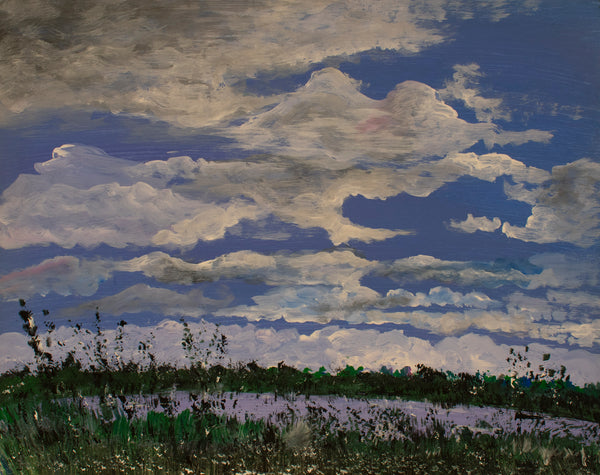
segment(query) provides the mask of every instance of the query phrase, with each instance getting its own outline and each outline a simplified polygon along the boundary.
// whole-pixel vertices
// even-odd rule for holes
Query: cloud
[[[600,281],[600,258],[594,253],[588,254],[570,253],[572,254],[545,253],[533,256],[529,260],[533,265],[538,267],[543,270],[538,274],[532,274],[529,289],[536,289],[542,287],[549,287],[569,289],[573,289],[586,286],[592,287],[596,287]]]
[[[195,290],[184,294],[159,286],[137,285],[115,295],[69,308],[60,314],[75,316],[99,307],[103,313],[118,315],[125,313],[161,313],[167,315],[241,317],[251,320],[278,320],[282,317],[291,322],[328,322],[342,320],[351,323],[390,323],[408,325],[440,335],[458,335],[475,330],[591,347],[600,341],[600,320],[595,320],[595,296],[584,290],[570,292],[566,289],[595,288],[599,279],[597,260],[566,255],[544,254],[530,258],[529,262],[492,262],[446,261],[427,256],[415,256],[390,262],[370,261],[346,249],[327,252],[265,255],[250,251],[239,251],[194,264],[159,251],[125,261],[100,260],[90,261],[67,256],[50,259],[30,268],[19,270],[0,278],[0,294],[8,300],[39,293],[45,294],[53,291],[62,295],[94,295],[102,281],[112,278],[115,272],[141,273],[164,285],[193,285]],[[204,298],[202,283],[222,280],[265,284],[272,287],[265,291],[260,289],[251,294],[253,304],[232,306],[232,297],[228,296],[217,300]],[[443,284],[422,292],[411,292],[402,288],[394,288],[382,294],[364,284],[363,279],[370,275],[388,277],[399,282],[437,281]],[[491,298],[479,289],[506,286],[509,292],[512,285],[521,288],[504,299]],[[550,288],[545,297],[534,291],[544,287]],[[473,287],[471,291],[457,291],[455,287]]]
[[[44,296],[51,292],[65,296],[72,295],[91,296],[97,292],[100,281],[108,279],[113,274],[113,263],[109,261],[98,260],[96,261],[82,260],[72,256],[59,256],[45,260],[40,264],[12,272],[0,278],[0,296],[5,299],[14,300],[21,298],[28,298],[36,294]]]
[[[465,307],[485,309],[497,304],[486,295],[480,292],[471,292],[464,294],[457,292],[445,287],[438,286],[430,289],[428,294],[420,292],[414,294],[402,289],[391,289],[381,303],[375,305],[379,307],[390,308],[394,306],[421,307],[442,306]]]
[[[192,218],[184,219],[173,224],[170,229],[162,229],[153,236],[152,243],[159,246],[186,248],[192,248],[201,240],[209,241],[223,238],[227,229],[238,223],[243,219],[255,219],[262,215],[256,205],[237,200],[224,206],[206,205],[197,205],[198,213]]]
[[[492,262],[454,261],[443,260],[425,255],[419,255],[392,261],[380,273],[399,282],[432,280],[448,285],[479,286],[494,288],[506,285],[513,285],[526,289],[533,290],[546,287],[572,289],[597,286],[599,279],[598,257],[594,255],[545,253],[532,256],[526,262],[518,261],[513,262],[500,260]]]
[[[510,120],[510,115],[502,106],[502,100],[495,98],[485,98],[479,95],[479,91],[476,87],[480,77],[485,76],[480,71],[479,65],[475,64],[467,65],[455,65],[454,68],[453,80],[445,82],[445,88],[438,91],[442,99],[446,100],[459,100],[468,108],[474,110],[478,121],[483,122],[491,122],[497,119]]]
[[[585,324],[590,324],[600,316],[600,312],[597,307],[598,300],[598,296],[583,291],[573,292],[562,290],[549,290],[544,297],[534,297],[518,292],[510,295],[506,297],[507,303],[507,312],[511,314],[525,315],[533,321],[540,322],[545,320],[551,322],[575,322]]]
[[[524,227],[514,226],[507,222],[503,223],[502,230],[508,237],[538,243],[569,242],[582,247],[589,247],[597,243],[600,236],[600,195],[598,189],[600,178],[600,165],[586,158],[552,168],[552,175],[547,184],[531,190],[521,184],[513,185],[506,185],[505,190],[509,198],[532,204],[532,212]]]
[[[332,286],[343,287],[347,292],[361,289],[360,279],[382,265],[378,262],[359,257],[349,250],[336,250],[328,252],[280,253],[267,255],[249,251],[241,251],[225,254],[211,260],[194,263],[160,252],[155,252],[125,261],[117,261],[105,259],[88,260],[66,255],[45,260],[37,265],[12,272],[0,278],[0,295],[14,299],[39,293],[43,295],[53,291],[62,295],[94,295],[102,281],[110,279],[117,272],[141,273],[163,284],[190,285],[234,279],[251,283],[264,283],[270,286]]]
[[[417,255],[393,261],[382,272],[382,274],[395,280],[401,282],[432,280],[445,284],[462,285],[474,285],[493,288],[511,284],[521,287],[527,287],[539,269],[535,270],[533,276],[510,265],[510,263],[505,264],[499,263],[442,260],[426,255]]]
[[[38,175],[23,174],[3,193],[0,208],[0,246],[7,249],[54,243],[67,248],[77,245],[92,247],[105,243],[117,248],[130,245],[190,248],[201,240],[223,239],[227,230],[243,220],[260,220],[272,215],[283,221],[304,228],[323,228],[335,245],[354,239],[367,242],[409,234],[408,230],[375,229],[357,225],[342,215],[342,207],[347,197],[361,195],[369,199],[384,199],[404,192],[417,196],[427,196],[444,184],[468,175],[492,182],[499,176],[508,175],[518,182],[538,183],[547,179],[547,172],[525,165],[502,154],[455,153],[432,163],[421,163],[405,168],[386,168],[329,170],[314,163],[303,164],[272,156],[245,161],[211,162],[183,157],[174,157],[164,161],[155,160],[144,163],[110,157],[98,148],[68,145],[54,149],[52,160],[34,165]]]
[[[419,15],[411,11],[410,2],[388,0],[367,6],[358,1],[280,2],[269,0],[247,4],[231,1],[191,3],[181,0],[162,5],[118,1],[69,3],[65,0],[49,6],[35,0],[25,8],[14,0],[2,4],[4,30],[8,31],[0,45],[0,55],[7,60],[0,72],[4,79],[0,99],[5,119],[13,114],[67,106],[99,109],[156,118],[182,126],[196,127],[245,113],[269,103],[271,99],[245,94],[240,82],[263,71],[290,73],[307,69],[312,64],[377,48],[411,54],[443,41],[444,37],[434,26],[427,28],[421,24]]]
[[[252,319],[285,317],[300,321],[342,319],[359,322],[367,320],[365,312],[370,309],[427,308],[432,306],[453,307],[457,309],[497,309],[503,305],[479,291],[458,292],[448,287],[494,288],[513,285],[527,291],[546,287],[560,290],[548,292],[547,300],[521,295],[521,302],[529,298],[528,306],[541,320],[545,308],[557,318],[562,314],[577,315],[565,306],[582,306],[586,302],[593,308],[593,296],[584,292],[567,292],[567,289],[594,288],[598,281],[597,259],[557,254],[544,254],[532,257],[528,262],[490,262],[446,261],[423,255],[388,262],[364,259],[348,250],[317,252],[260,254],[252,251],[241,251],[225,254],[213,259],[195,263],[160,252],[155,252],[125,261],[103,259],[89,260],[68,256],[61,256],[46,260],[37,265],[14,271],[0,278],[0,295],[7,300],[54,292],[61,295],[91,296],[97,292],[101,283],[112,278],[116,272],[139,273],[164,285],[195,285],[222,280],[234,280],[250,283],[260,283],[275,287],[263,295],[254,295],[255,305],[234,308],[214,307],[222,314],[245,316]],[[410,292],[401,288],[392,289],[383,295],[364,285],[361,280],[368,275],[383,276],[398,282],[437,281],[444,285],[432,287],[428,292]],[[506,308],[520,310],[513,295]]]
[[[173,181],[181,181],[192,180],[200,171],[200,167],[206,162],[201,159],[196,161],[188,157],[172,157],[166,160],[153,160],[140,163],[136,161],[112,157],[99,148],[80,144],[65,144],[53,149],[51,160],[34,164],[35,171],[43,177],[43,182],[49,184],[62,184],[84,190],[99,185],[110,183],[116,183],[122,186],[131,186],[141,181],[155,188],[165,188]]]
[[[243,219],[255,219],[261,214],[252,202],[236,198],[218,203],[188,199],[166,187],[174,177],[186,179],[199,170],[199,164],[186,157],[173,158],[159,163],[153,161],[143,164],[111,157],[93,147],[68,145],[54,149],[52,160],[34,165],[38,175],[23,174],[3,193],[0,208],[0,246],[6,249],[13,249],[31,245],[45,245],[53,243],[69,249],[77,245],[94,247],[102,243],[115,247],[158,245],[168,247],[192,247],[200,240],[214,240],[224,237],[226,230]]]
[[[500,99],[486,96],[478,81],[485,75],[476,64],[458,65],[442,90],[414,81],[401,82],[379,101],[360,93],[362,84],[330,66],[313,73],[308,83],[294,92],[264,98],[245,90],[246,78],[284,76],[314,69],[315,64],[332,65],[373,48],[411,54],[449,39],[444,24],[449,17],[499,19],[520,8],[513,0],[473,2],[450,0],[359,2],[279,2],[267,0],[242,5],[238,2],[170,2],[169,7],[112,0],[105,2],[19,2],[10,0],[2,3],[0,53],[5,60],[0,67],[0,123],[41,118],[35,114],[70,108],[107,111],[164,121],[179,127],[205,127],[236,140],[235,145],[257,153],[252,157],[217,162],[183,157],[141,162],[113,157],[96,148],[69,144],[55,149],[51,160],[34,165],[36,174],[22,174],[3,194],[0,203],[0,247],[14,250],[28,245],[152,247],[156,250],[187,250],[201,242],[222,239],[241,230],[276,223],[275,229],[256,238],[287,239],[297,227],[312,233],[325,231],[335,246],[355,240],[367,243],[407,235],[414,230],[362,227],[344,216],[343,205],[350,196],[384,200],[403,193],[422,198],[467,175],[490,183],[506,176],[506,197],[532,205],[531,217],[524,226],[471,215],[450,225],[463,232],[502,232],[511,238],[540,243],[567,242],[589,248],[598,242],[598,165],[585,159],[547,171],[528,166],[501,153],[463,153],[481,140],[488,146],[550,141],[551,133],[538,130],[504,131],[492,122],[511,118]],[[371,261],[350,251],[293,254],[240,251],[196,264],[158,251],[126,261],[59,256],[0,277],[0,296],[7,299],[49,294],[91,296],[117,272],[140,273],[166,287],[142,285],[66,310],[73,315],[99,307],[113,314],[153,312],[197,317],[207,313],[300,321],[395,322],[448,336],[478,329],[577,345],[597,345],[599,332],[594,302],[599,266],[594,254],[535,255],[527,261],[461,262],[419,256],[388,262]],[[232,298],[208,299],[202,292],[204,283],[222,279],[265,284],[271,288],[254,296],[253,305],[231,307]],[[366,276],[387,277],[404,284],[382,294],[368,287]],[[278,336],[294,343],[300,336],[262,332],[254,340],[276,350]],[[458,101],[475,112],[477,124],[461,120],[451,101]],[[336,348],[325,333],[314,337],[333,353],[327,355],[334,361]],[[511,294],[503,298],[477,290],[502,286]],[[421,281],[428,287],[416,291],[413,283]],[[536,2],[527,2],[522,9],[536,9]],[[182,294],[179,284],[195,286]]]
[[[515,183],[505,182],[505,192],[508,198],[532,205],[532,210],[525,226],[515,226],[507,222],[501,223],[499,218],[473,217],[470,213],[465,221],[460,222],[452,220],[450,226],[455,229],[471,233],[476,231],[493,232],[501,227],[503,233],[510,238],[539,243],[568,242],[583,247],[590,247],[597,243],[600,236],[600,196],[597,189],[597,184],[600,179],[600,165],[588,159],[583,159],[553,168],[551,173],[532,167],[528,167],[506,155],[496,154],[487,154],[478,157],[474,154],[453,154],[437,163],[442,163],[450,159],[471,170],[463,173],[485,180],[490,181],[502,175],[510,176]]]
[[[224,329],[229,335],[231,358],[240,357],[247,361],[253,360],[266,365],[276,365],[280,360],[299,368],[308,367],[314,370],[322,366],[330,370],[342,369],[346,365],[363,366],[368,370],[379,370],[383,365],[397,369],[422,363],[437,368],[459,372],[489,371],[493,374],[506,374],[509,370],[506,360],[509,350],[509,346],[496,344],[490,337],[472,334],[467,334],[460,337],[446,337],[434,345],[424,339],[407,336],[402,330],[380,331],[376,329],[343,329],[333,326],[305,335],[300,335],[294,330],[258,329],[251,324],[243,327],[233,326]],[[597,365],[598,355],[584,350],[567,350],[541,344],[531,344],[528,355],[534,367],[542,363],[543,352],[551,353],[553,362],[565,365],[574,381],[595,381],[600,373]]]
[[[379,262],[366,260],[349,251],[339,251],[311,253],[263,255],[249,251],[240,251],[196,264],[187,263],[162,253],[155,253],[130,261],[120,267],[132,271],[139,271],[164,283],[192,284],[223,279],[237,279],[252,283],[262,283],[275,287],[264,294],[252,297],[256,304],[252,306],[224,307],[215,311],[215,315],[242,316],[256,320],[262,318],[277,319],[283,316],[291,321],[321,320],[336,318],[352,320],[352,313],[377,301],[380,296],[376,291],[362,285],[360,281],[364,276],[380,266]]]
[[[567,314],[565,310],[554,305],[549,301],[543,298],[532,297],[519,292],[507,296],[507,309],[508,313],[514,315],[519,315],[527,318],[533,321],[540,321],[544,320],[551,321],[565,321]]]
[[[30,245],[43,245],[54,243],[66,248],[71,248],[78,244],[88,248],[104,243],[120,248],[133,244],[143,246],[152,244],[188,246],[196,243],[198,239],[210,240],[223,237],[227,226],[237,223],[240,218],[257,216],[253,205],[237,201],[221,205],[203,204],[187,199],[167,189],[157,189],[141,181],[128,187],[112,183],[94,186],[84,190],[61,184],[49,185],[37,176],[22,175],[3,194],[4,199],[0,209],[0,246],[6,249],[14,249]]]
[[[353,223],[342,215],[342,207],[347,197],[361,195],[368,199],[385,199],[403,192],[424,198],[445,184],[467,175],[491,182],[503,175],[512,176],[514,180],[538,183],[546,180],[550,174],[542,170],[525,165],[502,154],[486,154],[479,156],[473,153],[454,153],[440,160],[420,163],[403,168],[375,167],[368,169],[353,168],[331,169],[326,156],[317,161],[298,161],[276,157],[254,161],[221,163],[209,162],[203,163],[195,181],[175,189],[186,196],[217,200],[230,196],[245,196],[281,220],[305,228],[315,227],[325,229],[335,245],[355,239],[367,242],[407,234],[407,230],[375,229],[362,227]]]
[[[101,313],[119,316],[128,313],[156,313],[166,316],[182,316],[199,317],[205,315],[215,308],[225,305],[231,301],[230,297],[220,300],[212,299],[205,297],[200,289],[195,289],[185,294],[179,293],[168,289],[152,287],[145,284],[136,284],[115,295],[87,302],[78,306],[69,308],[59,312],[64,317],[78,317],[86,312],[93,311],[98,308]]]
[[[336,319],[354,323],[371,322],[369,312],[374,311],[384,315],[378,309],[430,307],[434,306],[462,308],[475,308],[479,309],[492,307],[498,304],[481,292],[473,292],[463,294],[441,286],[430,289],[429,293],[412,293],[403,289],[391,289],[385,296],[366,286],[319,285],[312,286],[298,285],[291,287],[275,288],[262,295],[253,296],[254,304],[217,310],[219,316],[240,316],[252,320],[276,320],[282,317],[288,321],[298,322],[315,321],[326,323]]]
[[[263,72],[286,74],[307,70],[311,65],[376,49],[413,54],[447,39],[442,26],[449,13],[466,19],[475,15],[497,19],[507,15],[512,2],[485,2],[485,9],[468,1],[435,0],[417,4],[408,0],[386,0],[367,5],[357,0],[296,2],[263,1],[244,4],[234,1],[189,2],[177,0],[165,5],[108,0],[101,3],[86,1],[74,3],[64,0],[54,2],[9,0],[1,4],[2,29],[6,32],[0,44],[0,54],[6,61],[0,69],[4,84],[0,91],[0,120],[6,122],[23,114],[68,107],[108,111],[158,119],[184,127],[200,127],[244,114],[272,103],[275,98],[250,95],[244,89],[244,80]],[[519,11],[532,11],[537,5],[520,3]]]
[[[417,310],[408,311],[383,312],[376,310],[369,310],[363,323],[384,323],[405,324],[440,335],[459,335],[475,330],[497,333],[506,334],[527,339],[540,339],[562,344],[577,345],[584,347],[591,347],[600,343],[600,320],[586,322],[562,321],[558,323],[550,323],[546,321],[537,321],[539,312],[534,315],[512,311],[467,310],[463,311],[429,312]]]
[[[322,365],[331,372],[343,368],[348,364],[376,371],[383,366],[399,369],[421,363],[437,369],[474,373],[480,371],[498,375],[513,372],[506,361],[510,346],[497,343],[490,337],[470,333],[459,337],[446,337],[434,344],[424,339],[407,336],[403,330],[381,331],[377,328],[363,329],[345,329],[334,326],[326,327],[307,334],[301,334],[293,328],[276,329],[248,324],[243,326],[237,325],[223,325],[219,328],[227,337],[229,343],[227,359],[235,363],[254,361],[266,366],[274,366],[281,361],[300,369],[307,367],[315,370]],[[166,320],[154,327],[141,327],[130,324],[125,327],[125,359],[131,356],[139,358],[136,350],[139,341],[147,341],[158,362],[164,361],[173,364],[186,364],[185,354],[181,345],[183,326],[180,322]],[[539,343],[531,343],[527,355],[534,369],[543,363],[543,354],[551,354],[551,365],[565,365],[572,381],[577,384],[600,381],[600,355],[581,349],[567,349]],[[0,371],[4,371],[34,359],[31,349],[27,347],[25,336],[20,333],[0,333],[0,346],[5,349],[0,356]],[[59,326],[55,331],[55,338],[64,341],[67,348],[77,349],[78,345],[71,329]],[[188,322],[188,327],[194,333],[212,334],[214,327],[208,324]],[[113,341],[115,334],[114,329],[105,331],[108,341]],[[149,339],[150,330],[154,334],[154,339]]]
[[[254,160],[227,162],[203,162],[199,172],[193,181],[185,185],[176,187],[177,191],[187,197],[208,201],[223,200],[233,196],[243,196],[257,204],[264,213],[271,214],[280,220],[306,229],[321,228],[328,232],[333,243],[338,244],[354,239],[366,241],[385,239],[407,233],[401,230],[377,229],[367,228],[353,223],[342,215],[342,207],[345,199],[354,193],[352,186],[362,178],[366,180],[362,187],[367,194],[372,194],[383,171],[377,172],[372,176],[364,170],[351,169],[339,170],[327,170],[314,163],[310,164],[294,162],[277,156],[262,156]]]
[[[523,13],[532,13],[538,10],[541,0],[480,0],[476,2],[468,0],[422,0],[412,5],[412,9],[425,19],[441,21],[451,16],[455,16],[464,20],[470,20],[476,17],[486,20],[497,22],[508,17],[516,12]]]
[[[28,346],[26,337],[21,333],[11,332],[8,332],[0,334],[0,345],[3,349],[2,354],[0,354],[0,372],[8,371],[13,369],[20,368],[27,364],[31,364],[34,360],[34,356],[32,348]]]
[[[419,307],[442,306],[486,308],[497,304],[482,292],[471,292],[464,294],[442,287],[432,288],[428,294],[419,293],[413,294],[401,289],[390,290],[385,297],[360,282],[363,277],[372,273],[385,273],[386,263],[366,260],[348,251],[337,251],[288,255],[284,254],[264,255],[248,251],[241,251],[224,255],[212,260],[194,264],[157,252],[120,264],[120,270],[139,271],[164,283],[194,284],[221,279],[238,279],[250,282],[259,282],[275,287],[264,294],[253,296],[254,305],[219,309],[217,315],[240,316],[252,319],[277,319],[283,316],[290,321],[328,321],[334,319],[341,319],[349,321],[365,321],[364,311],[370,308]]]
[[[484,122],[472,124],[460,119],[456,111],[442,101],[434,89],[420,82],[406,81],[398,85],[382,100],[369,99],[358,91],[360,84],[335,68],[326,68],[313,73],[306,85],[287,95],[271,110],[260,113],[238,127],[223,129],[222,133],[236,139],[246,148],[297,157],[312,158],[320,161],[321,165],[336,168],[359,162],[373,163],[394,161],[400,163],[425,157],[442,157],[450,153],[462,151],[482,140],[490,147],[496,144],[519,144],[531,141],[547,142],[553,136],[545,131],[502,132],[494,125]],[[333,160],[323,161],[323,154]]]
[[[473,233],[477,231],[489,232],[493,232],[501,227],[502,224],[500,219],[496,217],[491,220],[485,217],[475,217],[469,212],[466,221],[459,221],[451,220],[450,227],[467,233]]]
[[[194,247],[198,241],[220,239],[243,221],[263,221],[272,217],[303,229],[325,229],[334,246],[354,240],[369,242],[410,234],[410,230],[363,227],[343,216],[342,207],[347,197],[361,195],[369,199],[385,199],[403,192],[424,198],[444,184],[467,175],[490,181],[507,174],[517,183],[540,183],[548,178],[547,172],[521,163],[506,155],[494,153],[481,155],[459,152],[480,140],[490,144],[550,139],[551,134],[542,131],[498,132],[490,123],[470,124],[459,119],[456,112],[437,97],[435,90],[423,84],[411,81],[400,84],[381,101],[369,99],[358,91],[358,83],[336,69],[326,68],[314,73],[306,85],[286,97],[273,109],[255,116],[243,125],[225,128],[222,132],[237,137],[241,145],[269,152],[243,161],[212,162],[186,157],[178,157],[141,163],[113,157],[94,147],[67,144],[54,149],[51,161],[35,164],[36,175],[22,174],[3,194],[0,206],[0,246],[7,249],[53,243],[69,248],[79,245],[90,248],[104,243],[114,247],[133,245],[184,249]],[[445,157],[439,160],[427,160],[428,156]]]
[[[475,177],[485,181],[493,182],[497,178],[503,176],[510,176],[517,182],[521,183],[525,182],[535,184],[539,184],[548,180],[550,176],[547,171],[534,167],[527,166],[521,162],[513,159],[506,154],[492,153],[481,155],[470,152],[468,153],[454,153],[439,161],[440,166],[447,164],[448,167],[457,167],[461,174]]]
[[[262,283],[272,286],[336,286],[353,291],[361,288],[360,279],[381,266],[379,262],[365,259],[348,250],[337,250],[332,252],[262,254],[251,251],[242,251],[225,254],[211,260],[194,263],[160,252],[155,252],[125,261],[118,261],[106,259],[87,260],[69,256],[61,256],[45,260],[38,264],[0,277],[0,295],[10,300],[37,294],[44,295],[53,292],[63,295],[76,295],[89,296],[96,293],[101,282],[112,278],[116,272],[141,273],[163,284],[193,285],[222,280],[238,280],[250,283]]]
[[[250,320],[278,320],[282,317],[291,322],[328,322],[342,320],[351,323],[390,323],[408,325],[440,335],[458,335],[474,330],[507,334],[580,346],[593,346],[600,341],[599,321],[594,319],[594,296],[584,291],[566,292],[567,286],[553,276],[561,275],[570,288],[593,286],[598,276],[598,269],[593,260],[580,268],[566,255],[540,255],[517,268],[509,262],[484,263],[444,261],[427,256],[416,256],[391,262],[368,261],[349,251],[265,255],[249,251],[236,252],[196,264],[158,252],[125,261],[89,261],[66,258],[49,259],[36,266],[0,278],[0,288],[4,297],[18,298],[35,287],[45,292],[90,295],[96,291],[101,280],[110,278],[115,272],[139,272],[165,285],[194,285],[194,290],[183,294],[170,289],[139,284],[117,294],[64,310],[62,316],[76,316],[99,307],[102,313],[118,315],[125,313],[161,313],[166,315],[243,317]],[[215,282],[221,279],[268,284],[271,289],[252,296],[253,304],[231,306],[233,296],[217,300],[204,298],[201,283]],[[366,275],[386,276],[399,281],[436,280],[446,283],[423,292],[411,292],[401,288],[394,288],[383,295],[362,283]],[[505,300],[495,300],[479,290],[463,292],[452,289],[446,285],[482,287],[517,286],[524,290],[510,294]],[[559,287],[558,291],[548,291],[546,298],[528,292],[542,286]]]
[[[330,286],[319,285],[315,286],[295,286],[276,288],[263,294],[252,297],[255,305],[244,305],[219,310],[215,313],[220,316],[237,316],[252,320],[277,320],[281,317],[290,322],[315,322],[326,323],[337,319],[355,323],[366,321],[364,311],[378,299],[379,294],[370,288],[361,286],[352,290],[339,286]]]
[[[407,325],[439,335],[460,335],[474,330],[506,334],[532,339],[542,339],[560,343],[590,347],[600,343],[600,320],[584,321],[566,321],[568,312],[543,299],[534,298],[520,293],[511,296],[505,307],[479,292],[464,294],[440,287],[431,289],[428,293],[413,293],[400,289],[394,289],[384,296],[367,287],[360,287],[351,291],[341,286],[309,286],[281,287],[253,297],[254,304],[218,309],[214,315],[243,317],[249,320],[278,320],[282,318],[289,322],[316,322],[327,324],[334,320],[341,320],[354,324],[365,323],[378,324],[389,323]],[[428,310],[434,306],[445,307],[443,311]]]
[[[361,278],[379,266],[378,262],[365,259],[348,250],[337,250],[332,252],[302,253],[292,254],[282,253],[266,255],[250,251],[241,251],[222,255],[214,259],[194,264],[161,252],[156,252],[119,264],[118,269],[133,272],[139,271],[164,283],[191,284],[216,281],[220,279],[239,279],[251,282],[261,282],[273,286],[300,285],[338,285],[347,288],[359,288]]]
[[[570,292],[553,290],[547,292],[547,298],[550,302],[576,307],[589,307],[592,309],[596,309],[595,312],[598,312],[597,308],[600,301],[600,297],[597,295],[585,292]]]

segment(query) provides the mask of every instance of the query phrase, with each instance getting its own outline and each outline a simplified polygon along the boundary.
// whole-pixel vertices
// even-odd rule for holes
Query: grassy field
[[[545,433],[533,434],[476,435],[466,428],[451,437],[435,426],[425,433],[413,431],[405,414],[390,414],[390,427],[395,430],[387,436],[356,430],[333,430],[331,414],[316,413],[281,427],[261,421],[240,421],[213,413],[212,408],[198,406],[175,415],[162,412],[151,412],[141,419],[111,412],[106,405],[101,413],[82,409],[75,400],[62,404],[29,400],[4,406],[0,411],[0,460],[3,473],[174,473],[199,473],[218,474],[241,473],[354,473],[358,474],[421,473],[600,473],[600,452],[597,444],[586,445],[573,438],[554,438]]]
[[[419,431],[403,411],[383,411],[378,417],[385,417],[385,431],[381,432],[381,421],[363,420],[360,427],[342,427],[333,412],[314,410],[301,417],[291,413],[278,424],[264,420],[240,420],[218,411],[218,398],[210,403],[198,396],[191,408],[179,413],[170,395],[175,388],[192,394],[253,392],[286,395],[340,395],[352,398],[396,397],[434,402],[446,407],[458,404],[504,407],[600,422],[600,385],[572,385],[564,368],[504,376],[454,374],[419,365],[415,372],[382,370],[374,372],[348,366],[332,375],[323,368],[315,371],[295,369],[282,363],[268,369],[253,363],[224,366],[206,364],[208,352],[226,354],[226,337],[214,333],[202,349],[185,325],[181,345],[190,353],[189,364],[184,368],[158,364],[146,346],[139,345],[146,361],[110,363],[98,313],[88,363],[79,362],[72,354],[57,362],[44,346],[32,316],[22,301],[21,318],[35,356],[35,367],[0,375],[0,474],[41,473],[184,473],[228,474],[233,473],[320,473],[325,474],[454,473],[600,473],[600,450],[597,440],[580,440],[575,437],[552,437],[548,430],[532,434],[501,432],[493,436],[464,427],[450,435],[435,418],[425,431]],[[125,401],[128,394],[150,394],[152,410],[141,416],[114,402]],[[526,368],[526,348],[522,353],[511,350],[506,362]],[[94,411],[85,404],[86,396],[98,395],[99,405]]]

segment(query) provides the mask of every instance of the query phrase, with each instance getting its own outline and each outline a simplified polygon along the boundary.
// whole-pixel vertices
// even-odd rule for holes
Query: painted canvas
[[[0,473],[117,473],[346,473],[517,473],[598,473],[600,421],[600,4],[593,0],[152,0],[3,0],[0,9]]]

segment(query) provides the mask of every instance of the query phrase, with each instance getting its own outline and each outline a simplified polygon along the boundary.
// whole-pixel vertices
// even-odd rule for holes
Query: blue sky
[[[3,369],[31,358],[19,329],[18,298],[25,298],[33,309],[48,308],[59,328],[72,320],[90,322],[97,306],[108,327],[125,317],[135,335],[154,330],[156,350],[176,361],[179,318],[217,323],[231,336],[231,358],[272,364],[282,360],[298,366],[403,366],[423,362],[442,369],[501,372],[509,346],[532,345],[532,359],[548,351],[580,381],[600,381],[599,312],[600,163],[598,154],[600,53],[599,6],[595,1],[513,0],[337,1],[308,2],[170,2],[168,7],[128,2],[78,3],[4,2],[2,20],[6,35],[1,39],[0,140],[2,159],[0,214],[1,314],[0,357]]]

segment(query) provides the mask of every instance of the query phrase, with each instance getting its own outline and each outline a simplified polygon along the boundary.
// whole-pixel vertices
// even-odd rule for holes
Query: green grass
[[[129,419],[122,415],[111,421],[81,409],[75,404],[68,405],[46,402],[40,404],[31,401],[3,407],[0,411],[0,454],[5,473],[33,474],[52,473],[202,473],[217,474],[240,473],[359,473],[363,474],[414,473],[600,473],[600,453],[598,445],[582,446],[576,440],[551,438],[548,434],[526,435],[506,435],[495,438],[487,435],[475,435],[466,429],[456,437],[446,437],[441,429],[434,428],[424,435],[413,431],[404,424],[401,438],[389,441],[354,431],[331,431],[328,417],[314,415],[301,422],[283,429],[258,421],[241,422],[204,411],[185,411],[175,417],[153,412],[140,419]],[[401,415],[397,423],[404,422]]]
[[[75,365],[40,374],[18,373],[0,375],[0,473],[177,473],[225,474],[230,473],[374,473],[600,473],[600,447],[567,438],[552,438],[543,432],[530,435],[506,434],[495,437],[483,434],[475,435],[466,429],[455,437],[446,436],[440,424],[424,434],[415,432],[404,413],[389,413],[389,424],[401,437],[397,440],[387,440],[355,431],[338,429],[333,416],[312,411],[299,425],[281,429],[261,421],[240,422],[213,414],[210,407],[199,407],[175,415],[151,412],[142,419],[115,413],[107,402],[99,413],[92,413],[76,404],[84,393],[116,398],[125,393],[154,393],[164,388],[273,392],[283,394],[341,394],[346,396],[399,395],[458,402],[491,400],[513,406],[539,409],[545,397],[557,412],[597,417],[597,386],[578,388],[571,385],[542,382],[525,387],[513,386],[498,378],[440,373],[423,367],[412,376],[365,372],[349,367],[335,375],[319,372],[300,371],[283,365],[266,369],[253,364],[245,366],[177,369],[165,366],[142,370],[132,367],[117,371],[85,371]],[[51,401],[62,397],[72,402],[66,405]]]

